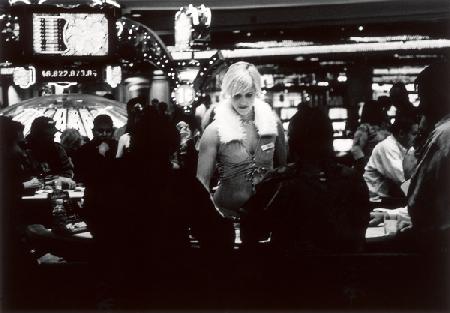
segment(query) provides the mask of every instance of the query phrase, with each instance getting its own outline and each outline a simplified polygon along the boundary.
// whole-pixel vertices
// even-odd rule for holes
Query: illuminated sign
[[[102,79],[102,69],[99,67],[79,67],[75,68],[67,67],[50,67],[48,68],[40,68],[37,72],[37,80],[40,82],[48,82],[71,81],[76,81],[74,82],[83,81],[96,81]]]
[[[202,47],[206,47],[210,40],[210,33],[209,33],[211,22],[211,12],[210,8],[206,7],[202,4],[202,5],[195,7],[191,4],[187,7],[183,7],[175,14],[175,47],[179,50],[186,50],[193,46]]]
[[[33,54],[72,56],[104,56],[108,55],[108,20],[104,14],[98,13],[33,13]]]
[[[13,75],[13,79],[14,83],[24,89],[25,89],[36,83],[36,69],[32,66],[27,67],[29,68],[20,67],[16,67],[14,70]]]
[[[0,68],[0,75],[13,75],[14,71],[14,67],[4,67]]]

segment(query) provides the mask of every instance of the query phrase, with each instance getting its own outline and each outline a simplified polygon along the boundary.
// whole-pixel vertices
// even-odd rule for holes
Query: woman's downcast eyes
[[[234,100],[238,100],[242,98],[244,96],[246,98],[251,98],[255,95],[254,94],[253,92],[247,92],[249,93],[245,93],[244,95],[240,93],[234,95],[233,98]]]

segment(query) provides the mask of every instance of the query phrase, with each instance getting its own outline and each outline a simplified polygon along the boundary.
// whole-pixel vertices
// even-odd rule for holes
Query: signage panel
[[[108,30],[108,20],[104,14],[100,13],[33,13],[33,54],[57,55],[66,56],[104,56],[108,55],[108,41],[109,37]]]
[[[101,67],[91,66],[85,66],[81,67],[42,67],[37,70],[37,82],[83,82],[90,81],[92,82],[102,80],[102,73],[103,71]]]

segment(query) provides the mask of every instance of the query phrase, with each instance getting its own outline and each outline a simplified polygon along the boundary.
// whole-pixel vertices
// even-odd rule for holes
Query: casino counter
[[[158,296],[148,298],[148,303],[136,303],[138,308],[176,310],[194,309],[219,310],[303,310],[351,310],[373,309],[380,310],[448,310],[448,266],[442,257],[433,257],[410,253],[379,253],[331,254],[304,256],[275,256],[266,246],[261,246],[257,251],[235,250],[218,263],[206,264],[203,256],[198,249],[193,249],[189,257],[184,260],[178,271],[183,271],[181,275],[156,271],[158,285],[149,284],[149,293]],[[67,309],[70,302],[70,309],[87,309],[95,306],[93,295],[96,284],[95,275],[85,261],[58,261],[54,263],[48,260],[33,265],[32,275],[24,291],[24,296],[28,292],[32,297],[23,298],[21,303],[32,305],[34,309]]]
[[[151,295],[145,303],[135,303],[130,306],[137,309],[220,310],[311,310],[354,310],[370,309],[383,310],[442,310],[450,308],[447,296],[449,291],[448,254],[428,255],[397,250],[388,244],[395,234],[386,234],[385,226],[375,226],[367,229],[367,249],[361,253],[290,255],[274,253],[266,241],[251,249],[242,246],[237,235],[235,249],[228,254],[207,260],[193,239],[188,258],[179,261],[180,267],[176,272],[155,271],[157,286],[150,283],[148,287]],[[75,219],[69,221],[66,231],[52,231],[52,225],[36,218],[33,224],[27,225],[24,245],[28,251],[30,260],[27,279],[20,292],[6,302],[9,308],[40,310],[90,310],[99,305],[94,296],[97,287],[96,276],[88,262],[93,240],[82,221]],[[41,203],[46,201],[41,191],[36,194],[24,197],[24,201]],[[83,190],[70,192],[69,198],[79,206]],[[235,233],[239,235],[238,226]]]

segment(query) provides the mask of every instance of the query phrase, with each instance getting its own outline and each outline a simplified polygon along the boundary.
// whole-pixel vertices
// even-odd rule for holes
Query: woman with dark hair
[[[282,252],[291,253],[311,253],[329,251],[335,252],[344,251],[358,251],[362,249],[365,239],[365,231],[368,223],[369,213],[368,191],[364,181],[352,170],[334,162],[332,144],[333,134],[331,122],[326,114],[319,109],[301,106],[290,122],[288,132],[288,140],[290,156],[295,162],[268,173],[264,179],[257,187],[256,193],[243,207],[248,213],[241,218],[241,238],[244,244],[251,245],[271,234],[271,245]]]
[[[118,140],[118,144],[116,157],[119,158],[126,154],[129,148],[130,144],[130,133],[133,129],[135,125],[139,120],[142,116],[143,110],[147,105],[147,101],[145,97],[139,96],[140,97],[135,97],[129,100],[126,105],[127,114],[128,116],[126,125],[116,130],[114,137]]]
[[[73,165],[67,155],[62,145],[54,141],[54,136],[58,131],[55,125],[56,123],[53,119],[45,116],[39,116],[33,120],[30,128],[30,132],[26,137],[25,147],[28,158],[30,161],[30,167],[27,169],[30,171],[30,175],[47,177],[52,176],[73,188],[75,184],[71,178],[73,177]]]

